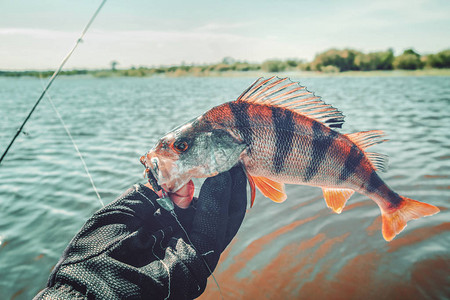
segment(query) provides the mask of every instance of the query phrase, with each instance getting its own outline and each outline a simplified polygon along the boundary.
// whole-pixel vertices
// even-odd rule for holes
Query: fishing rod
[[[14,136],[0,158],[0,164],[14,143],[16,139],[23,130],[24,127],[37,107],[52,84],[61,71],[63,67],[70,57],[71,57],[75,50],[82,41],[84,36],[88,30],[107,0],[103,0],[88,22],[75,44],[62,61],[59,66],[55,71],[42,92],[27,116],[24,120]]]
[[[88,22],[75,44],[62,61],[56,71],[55,71],[37,100],[34,105],[5,150],[0,159],[0,165],[6,155],[18,136],[22,132],[25,125],[33,113],[60,72],[65,64],[78,46],[81,43],[84,36],[95,19],[107,0],[103,0]],[[77,146],[56,107],[48,94],[48,99],[72,142],[82,162],[86,172],[88,175],[92,185],[102,206],[105,206],[96,188],[92,178],[88,170],[85,162]],[[194,244],[191,240],[186,230],[179,220],[174,210],[173,204],[166,194],[163,198],[158,201],[159,205],[168,210],[175,219],[185,234],[190,243],[194,248],[198,252]],[[199,254],[210,273],[217,287],[218,287],[221,299],[224,299],[221,289],[211,269],[205,259]],[[148,181],[155,187],[159,187],[153,176],[153,180]],[[169,293],[166,299],[170,297],[170,282],[169,285]],[[169,276],[170,281],[170,272],[166,265]],[[149,177],[151,173],[148,171]],[[143,196],[148,199],[144,194]]]

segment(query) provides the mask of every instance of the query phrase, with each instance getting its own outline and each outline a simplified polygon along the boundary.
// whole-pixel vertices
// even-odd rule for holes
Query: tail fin
[[[408,221],[413,219],[417,219],[421,217],[428,216],[438,213],[440,211],[437,207],[430,204],[425,203],[414,200],[406,197],[400,196],[403,200],[400,205],[400,206],[390,211],[381,209],[382,213],[382,232],[383,236],[386,241],[390,241],[406,227]]]

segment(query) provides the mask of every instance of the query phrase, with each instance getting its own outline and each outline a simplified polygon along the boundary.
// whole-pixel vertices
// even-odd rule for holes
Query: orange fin
[[[287,196],[284,189],[284,185],[283,183],[279,183],[267,178],[263,177],[253,177],[253,180],[257,188],[261,191],[263,195],[271,199],[272,201],[280,203],[286,200]]]
[[[438,213],[440,210],[435,206],[404,197],[400,196],[403,201],[398,208],[396,208],[390,211],[389,210],[381,209],[382,213],[382,232],[383,236],[386,241],[390,241],[406,227],[408,221],[413,219],[417,219],[421,217],[428,216]]]
[[[367,131],[357,132],[349,134],[346,134],[347,137],[359,147],[364,150],[365,149],[371,146],[387,141],[387,139],[382,139],[385,135],[384,131],[378,130],[370,130],[372,131]]]
[[[386,172],[388,167],[388,156],[383,154],[372,152],[365,152],[366,157],[368,158],[372,165],[375,170],[383,172]]]
[[[252,176],[251,176],[247,174],[247,178],[250,186],[251,194],[251,206],[249,207],[253,207],[256,193],[255,188],[255,183]]]
[[[336,213],[340,214],[342,211],[348,199],[353,195],[354,191],[354,190],[349,189],[329,188],[322,188],[324,196],[326,202],[328,207],[330,208]]]
[[[243,170],[246,175],[250,187],[251,195],[251,204],[250,208],[252,208],[253,207],[256,194],[255,187],[255,183],[252,176],[247,172],[246,168],[244,163],[241,163]]]
[[[332,106],[327,104],[319,97],[315,95],[297,82],[294,82],[287,78],[279,78],[275,76],[267,79],[261,77],[257,80],[237,98],[236,102],[247,102],[273,106],[282,107],[315,120],[329,127],[342,127],[344,120],[344,115],[338,110]]]

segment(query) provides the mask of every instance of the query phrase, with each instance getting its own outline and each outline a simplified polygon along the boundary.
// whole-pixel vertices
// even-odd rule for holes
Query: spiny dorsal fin
[[[279,78],[274,76],[268,79],[260,78],[257,80],[238,97],[236,101],[242,101],[267,105],[282,107],[286,108],[320,122],[329,127],[334,127],[341,128],[344,121],[344,114],[332,106],[325,103],[320,97],[316,96],[311,92],[307,90],[305,86],[301,86],[298,82],[294,82],[287,78]]]
[[[371,130],[373,131],[355,132],[357,133],[346,134],[347,137],[359,147],[363,150],[369,147],[389,140],[385,139],[382,139],[385,135],[383,131],[379,130]],[[373,152],[365,152],[366,156],[372,164],[375,169],[384,172],[386,172],[388,164],[388,156],[386,155]]]
[[[342,211],[348,199],[353,195],[354,191],[355,190],[348,189],[332,188],[328,188],[322,187],[323,193],[327,206],[333,210],[336,213],[340,214]]]

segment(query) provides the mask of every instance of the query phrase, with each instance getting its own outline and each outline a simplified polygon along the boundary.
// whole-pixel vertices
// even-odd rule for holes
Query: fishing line
[[[213,250],[203,254],[197,249],[188,234],[184,227],[179,220],[175,212],[174,208],[174,204],[167,193],[158,183],[150,168],[148,168],[145,159],[144,155],[140,160],[142,164],[146,167],[146,171],[143,173],[147,176],[149,184],[150,184],[155,192],[161,191],[163,197],[156,199],[156,202],[164,209],[169,212],[174,218],[184,233],[190,244],[199,255],[203,262],[207,268],[215,283],[218,288],[220,295],[222,300],[224,299],[220,286],[206,260],[204,257],[204,255],[211,253]],[[143,196],[151,203],[153,203],[144,194],[140,193]],[[157,161],[152,162],[157,165]]]
[[[203,256],[210,253],[214,250],[212,250],[204,254],[200,253],[191,240],[187,232],[184,227],[179,220],[175,212],[174,208],[174,204],[165,190],[159,185],[150,168],[147,167],[144,156],[140,160],[141,162],[146,168],[145,174],[147,175],[148,181],[154,190],[155,191],[162,191],[162,197],[155,200],[158,204],[172,215],[184,233],[190,244],[199,255],[203,262],[207,268],[215,283],[218,288],[220,295],[222,300],[224,299],[221,289],[212,271],[207,262]],[[140,193],[142,195],[149,201],[150,201],[144,194]],[[157,161],[152,162],[157,165]]]
[[[92,186],[103,208],[105,206],[95,185],[92,177],[89,171],[86,163],[75,141],[58,110],[54,104],[50,95],[50,93],[47,93],[47,98],[51,105],[54,111],[58,117],[67,134],[73,145],[81,161],[88,176]]]
[[[71,57],[75,50],[82,41],[84,36],[95,19],[107,0],[103,0],[88,22],[75,44],[62,61],[59,66],[55,71],[37,100],[12,139],[0,158],[0,165],[1,163],[18,136],[23,130],[24,127],[52,84],[61,71],[63,67],[70,57]],[[91,175],[89,171],[82,155],[62,117],[51,99],[50,95],[48,95],[48,99],[53,109],[57,115],[79,156],[81,160],[95,192],[102,206],[105,206],[96,188]],[[197,251],[214,280],[219,290],[222,299],[224,299],[219,285],[212,271],[201,253],[195,247],[186,231],[178,219],[176,214],[173,209],[170,212],[185,234],[192,247]],[[169,288],[169,296],[170,294],[170,286]]]
[[[25,125],[48,90],[55,79],[59,74],[65,64],[71,56],[80,43],[81,43],[84,36],[93,22],[107,0],[103,0],[95,12],[92,16],[82,32],[80,36],[73,47],[68,53],[62,61],[57,69],[49,80],[47,84],[27,116],[24,120],[2,155],[0,159],[0,165],[6,155],[18,136],[22,131]]]
[[[220,287],[213,273],[208,264],[203,256],[206,254],[207,254],[214,250],[211,250],[211,251],[204,254],[201,254],[197,249],[191,240],[185,229],[182,225],[178,219],[176,214],[174,210],[172,209],[170,212],[171,214],[175,219],[178,224],[185,234],[189,242],[193,247],[199,254],[212,277],[216,285],[217,286],[222,300],[224,300],[224,298]]]

